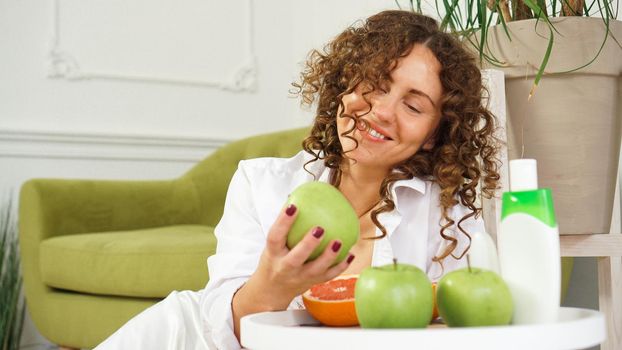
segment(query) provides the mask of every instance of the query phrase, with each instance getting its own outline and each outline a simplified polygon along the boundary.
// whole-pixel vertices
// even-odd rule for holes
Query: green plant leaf
[[[512,41],[511,36],[507,27],[506,21],[502,15],[498,15],[498,17],[502,26],[507,37],[510,42]],[[501,13],[500,12],[499,0],[497,0],[496,3],[496,5],[497,13]]]
[[[481,0],[479,4],[478,11],[478,19],[480,27],[480,40],[479,53],[480,63],[483,59],[484,48],[487,42],[487,38],[488,28],[486,19],[487,9],[485,0]]]
[[[561,35],[554,26],[553,24],[538,5],[531,0],[523,0],[526,5],[532,10],[537,17],[538,22],[541,19],[545,21],[549,27],[549,29],[551,29]]]
[[[524,0],[525,4],[537,15],[539,19],[541,18],[545,20],[547,24],[547,28],[549,29],[549,39],[546,51],[537,73],[535,78],[534,83],[530,91],[528,97],[528,101],[532,98],[544,72],[545,68],[548,63],[551,54],[554,41],[554,26],[547,17],[539,6],[531,0]]]
[[[539,8],[540,8],[545,12],[544,14],[546,15],[546,4],[545,0],[537,0],[537,4]]]
[[[447,11],[440,25],[440,28],[444,31],[448,24],[454,31],[455,29],[454,16],[454,13],[458,5],[458,0],[454,0],[451,4],[447,0],[443,0],[445,7]]]
[[[533,96],[538,85],[542,77],[545,68],[548,63],[551,54],[554,41],[554,33],[550,26],[548,27],[550,34],[549,40],[546,51],[534,81],[534,83],[528,97],[528,101]]]

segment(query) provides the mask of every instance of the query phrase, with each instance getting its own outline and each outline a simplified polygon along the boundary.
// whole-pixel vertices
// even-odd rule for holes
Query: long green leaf
[[[488,36],[489,30],[491,24],[494,17],[492,13],[491,14],[489,17],[485,25],[486,30],[486,39]],[[487,50],[489,52],[493,55],[492,50],[491,51],[488,44],[488,40],[487,39],[485,40],[485,44],[484,46]],[[482,59],[483,55],[483,53],[480,57],[480,61]],[[487,6],[486,5],[486,10],[488,10]],[[506,34],[507,34],[509,35],[510,34],[506,32]],[[497,17],[503,17],[501,16],[497,15],[499,16]]]
[[[483,59],[483,55],[485,44],[486,46],[487,38],[488,28],[486,24],[487,6],[485,0],[481,0],[479,4],[478,11],[478,19],[480,27],[480,40],[479,53],[480,63]]]
[[[466,9],[467,7],[466,18],[466,26],[468,27],[473,25],[473,6],[475,2],[476,1],[471,0],[467,0]]]
[[[538,71],[533,85],[528,97],[528,101],[533,96],[538,85],[544,72],[544,70],[549,60],[551,54],[554,41],[554,33],[550,26],[549,28],[550,35],[548,45],[545,54]]]
[[[595,3],[596,5],[596,2],[592,2],[585,12],[585,17],[586,15],[588,17],[592,15],[592,6],[593,8]],[[600,7],[600,3],[598,7],[599,9]]]
[[[443,0],[445,7],[447,11],[440,26],[440,27],[443,31],[447,27],[448,23],[452,29],[455,30],[454,22],[452,19],[454,18],[454,14],[458,6],[459,2],[458,0],[454,0],[451,4],[447,0]]]
[[[549,27],[549,29],[551,29],[561,35],[554,25],[544,13],[538,5],[531,0],[523,0],[526,5],[532,10],[537,17],[538,22],[541,19],[545,21]]]
[[[498,18],[500,18],[500,22],[508,39],[510,42],[512,41],[511,36],[507,27],[507,24],[505,20],[503,15],[499,14],[501,10],[500,9],[499,0],[497,0],[496,5],[497,12],[498,14]]]

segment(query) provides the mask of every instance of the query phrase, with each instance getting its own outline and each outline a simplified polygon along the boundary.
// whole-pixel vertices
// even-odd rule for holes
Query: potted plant
[[[509,158],[534,158],[538,160],[539,186],[552,188],[560,230],[564,234],[609,233],[616,182],[621,137],[622,99],[622,22],[616,20],[619,1],[603,0],[583,1],[575,0],[448,0],[434,2],[442,28],[459,36],[479,55],[482,67],[501,69],[505,75],[508,147]],[[421,11],[421,0],[410,1],[411,10]]]
[[[22,280],[20,272],[20,260],[18,252],[18,242],[16,224],[13,213],[11,202],[0,203],[0,350],[18,350],[21,336],[23,324],[25,308],[23,298],[21,294]]]

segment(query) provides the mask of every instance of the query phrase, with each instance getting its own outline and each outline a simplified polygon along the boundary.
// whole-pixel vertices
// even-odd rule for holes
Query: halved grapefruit
[[[302,295],[303,302],[307,310],[312,316],[323,324],[329,326],[355,326],[359,324],[355,309],[354,298],[354,287],[359,275],[342,275],[330,281],[314,285]]]

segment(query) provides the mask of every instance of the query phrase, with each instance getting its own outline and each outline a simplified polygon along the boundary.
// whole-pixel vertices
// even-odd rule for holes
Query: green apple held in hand
[[[329,243],[334,240],[340,240],[342,244],[341,250],[336,259],[335,264],[345,259],[348,255],[350,248],[358,241],[360,226],[358,217],[347,199],[334,187],[326,183],[314,181],[306,183],[296,188],[290,195],[285,206],[293,204],[298,208],[298,214],[295,221],[290,230],[287,239],[287,248],[292,249],[313,227],[320,226],[325,230],[321,243],[310,255],[309,260],[317,258],[326,248]]]
[[[431,283],[426,274],[419,267],[394,262],[394,264],[377,267],[371,267],[366,269],[360,274],[355,286],[355,307],[361,328],[424,328],[429,324],[433,310],[433,292]]]
[[[447,273],[439,282],[437,286],[437,300],[439,313],[448,327],[461,327],[506,325],[510,323],[513,311],[513,301],[508,287],[501,277],[493,271],[476,268],[464,268]]]

